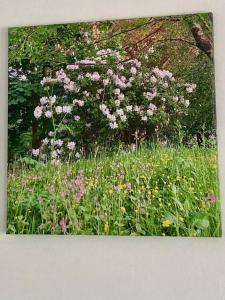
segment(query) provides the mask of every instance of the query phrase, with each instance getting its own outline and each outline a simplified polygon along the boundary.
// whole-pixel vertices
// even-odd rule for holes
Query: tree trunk
[[[212,42],[203,31],[202,27],[198,24],[196,24],[192,27],[191,31],[194,38],[196,42],[197,47],[205,53],[209,57],[212,62],[213,60],[213,44]]]

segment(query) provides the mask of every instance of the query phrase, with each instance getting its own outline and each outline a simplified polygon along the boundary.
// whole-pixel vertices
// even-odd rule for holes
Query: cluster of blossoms
[[[196,85],[192,83],[183,83],[175,79],[172,73],[167,70],[162,70],[157,67],[150,69],[145,66],[143,62],[137,59],[126,60],[119,51],[111,49],[95,49],[95,55],[78,60],[57,72],[54,78],[44,78],[41,83],[45,91],[49,92],[49,85],[55,84],[57,88],[57,95],[41,97],[39,105],[34,109],[34,115],[36,119],[50,119],[54,131],[52,137],[49,136],[42,140],[40,149],[33,149],[33,155],[45,159],[44,152],[48,149],[53,163],[59,164],[60,158],[73,153],[73,158],[79,158],[81,153],[78,149],[78,145],[73,141],[75,136],[77,144],[80,139],[84,139],[87,132],[94,137],[101,135],[104,129],[106,139],[113,136],[114,132],[122,131],[127,128],[151,127],[159,122],[162,129],[167,127],[168,123],[164,126],[162,120],[170,120],[170,115],[180,115],[185,113],[191,102],[185,97],[195,91]],[[148,48],[147,56],[154,52],[154,49]]]
[[[72,194],[75,200],[80,201],[83,196],[85,195],[86,191],[85,186],[85,182],[86,178],[83,173],[83,171],[82,169],[78,171],[78,175],[74,178],[66,182],[64,191],[62,193],[62,197],[64,198],[67,196]]]

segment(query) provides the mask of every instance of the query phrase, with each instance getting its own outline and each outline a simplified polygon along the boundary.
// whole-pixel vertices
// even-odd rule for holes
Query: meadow
[[[166,146],[146,145],[137,150],[131,149],[124,149],[109,153],[101,153],[92,157],[73,162],[62,163],[57,166],[50,164],[44,164],[31,159],[23,159],[9,165],[8,188],[8,225],[7,232],[17,234],[72,234],[103,235],[144,235],[205,237],[209,236],[216,237],[221,236],[220,211],[217,170],[217,154],[214,148],[193,147],[189,148],[182,146]]]

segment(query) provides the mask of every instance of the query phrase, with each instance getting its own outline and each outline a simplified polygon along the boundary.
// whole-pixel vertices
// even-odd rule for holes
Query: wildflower
[[[115,122],[116,121],[116,117],[113,115],[109,114],[108,116],[107,114],[107,118],[112,122]]]
[[[67,232],[66,219],[67,218],[62,218],[59,223],[60,226],[64,234],[68,233]]]
[[[69,142],[67,145],[68,149],[70,150],[74,150],[75,146],[75,142]]]
[[[56,96],[54,95],[55,96],[50,96],[49,99],[50,99],[50,103],[53,104],[56,102]]]
[[[127,112],[132,112],[132,105],[129,105],[127,106],[126,107]]]
[[[42,115],[42,107],[38,106],[37,106],[34,111],[34,115],[36,119],[39,119]]]
[[[126,122],[127,118],[125,115],[121,115],[120,118],[122,122]]]
[[[98,81],[100,78],[100,76],[98,72],[94,72],[91,77],[91,80],[94,81]]]
[[[150,80],[153,84],[157,82],[157,79],[153,74],[150,78]]]
[[[60,148],[63,144],[63,141],[61,139],[57,139],[59,140],[56,140],[54,144],[59,146]]]
[[[101,111],[105,111],[107,108],[108,107],[104,104],[100,104],[99,107]]]
[[[32,149],[32,152],[33,156],[37,157],[40,153],[40,150],[38,149]]]
[[[110,79],[103,79],[103,85],[106,86],[108,85],[110,81],[108,80]]]
[[[193,92],[193,88],[190,86],[186,88],[186,90],[188,93],[192,93]]]
[[[84,101],[82,100],[78,100],[77,102],[78,106],[83,107],[84,105]]]
[[[51,118],[52,116],[52,112],[51,111],[47,111],[46,110],[45,115],[47,118]]]
[[[75,156],[78,160],[80,157],[80,153],[78,151],[75,155]]]
[[[90,94],[90,93],[86,91],[84,91],[83,93],[87,98]]]
[[[47,111],[46,110],[45,115],[47,118],[51,118],[52,116],[52,112],[51,111]]]
[[[109,226],[107,221],[104,226],[104,232],[107,233],[108,233],[109,229]]]
[[[124,66],[122,64],[118,64],[117,67],[118,70],[124,70]]]
[[[120,100],[115,100],[115,104],[118,108],[120,105]]]
[[[149,104],[149,109],[153,110],[153,111],[157,110],[157,107],[152,103]]]
[[[107,75],[112,76],[113,75],[113,71],[110,69],[107,70]]]
[[[24,81],[28,80],[27,79],[26,75],[21,75],[20,77],[19,75],[19,80]]]
[[[130,191],[131,191],[132,187],[131,183],[129,181],[127,184],[127,190]]]
[[[115,95],[119,95],[120,93],[120,89],[118,88],[117,87],[114,91]]]
[[[211,203],[215,203],[216,202],[216,198],[215,194],[211,193],[213,192],[209,192],[208,191],[206,200],[210,201]]]
[[[67,114],[71,113],[72,109],[72,107],[70,106],[63,106],[63,112],[65,113],[69,113]]]
[[[137,73],[137,69],[135,67],[131,67],[130,72],[135,75]]]
[[[134,59],[134,63],[137,68],[141,67],[141,62],[136,59]]]
[[[44,97],[40,98],[40,102],[43,106],[44,105],[48,103],[48,98],[47,97]]]
[[[47,145],[49,143],[49,139],[47,138],[46,138],[42,140],[43,145]]]
[[[118,100],[120,100],[120,101],[124,99],[124,94],[122,93],[118,95]]]
[[[120,116],[124,115],[124,113],[123,109],[118,109],[117,108],[116,113]]]
[[[76,115],[75,114],[74,119],[75,121],[79,121],[80,120],[80,116]]]
[[[74,70],[79,69],[79,65],[73,64],[75,65],[67,65],[66,69],[67,67],[67,70]]]
[[[118,124],[115,122],[111,123],[110,121],[109,125],[111,129],[115,129],[118,128]]]
[[[55,109],[57,114],[58,114],[62,113],[63,109],[62,106],[56,106],[56,108]]]
[[[166,221],[165,219],[162,223],[162,227],[167,228],[171,226],[172,224],[172,223],[168,218]]]
[[[48,132],[49,137],[53,137],[54,136],[54,132],[50,131],[51,132]]]
[[[57,151],[53,150],[55,151],[52,151],[51,156],[52,158],[56,158],[58,154],[57,155]]]
[[[189,100],[185,100],[185,103],[184,103],[186,107],[189,107],[190,103],[190,101]]]
[[[81,197],[82,197],[82,193],[81,192],[77,192],[75,195],[76,200],[79,201],[80,201]]]
[[[154,111],[150,109],[147,110],[147,115],[150,116],[152,116],[154,113]]]

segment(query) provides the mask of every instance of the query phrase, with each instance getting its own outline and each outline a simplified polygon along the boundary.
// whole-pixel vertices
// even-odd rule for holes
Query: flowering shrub
[[[53,163],[59,163],[63,158],[75,159],[86,153],[93,144],[106,144],[110,146],[119,141],[129,144],[141,139],[145,140],[155,138],[167,141],[176,131],[177,120],[186,113],[190,104],[188,97],[196,89],[196,84],[185,83],[175,79],[174,75],[166,70],[161,70],[157,67],[150,69],[148,62],[148,54],[139,59],[126,59],[125,55],[116,50],[110,49],[104,49],[98,50],[96,46],[94,55],[80,60],[76,59],[74,63],[67,66],[65,70],[62,69],[56,72],[54,77],[46,77],[41,81],[45,94],[40,100],[39,104],[34,111],[35,118],[41,121],[46,130],[47,136],[43,138],[39,149],[33,149],[33,155],[45,160],[50,156]]]

